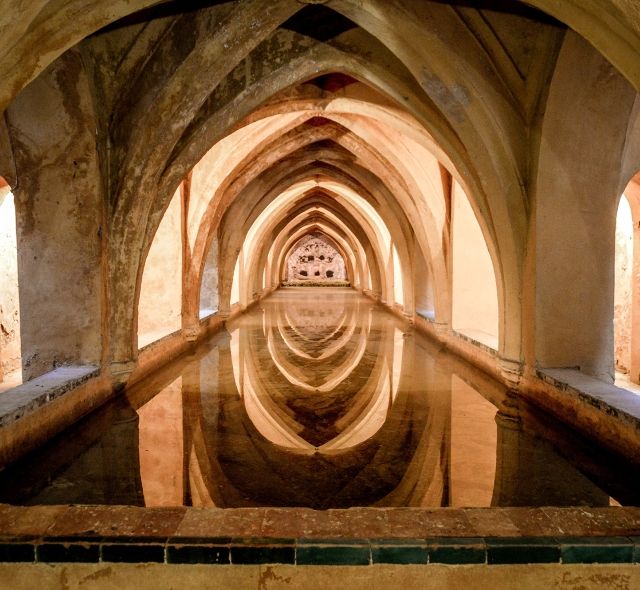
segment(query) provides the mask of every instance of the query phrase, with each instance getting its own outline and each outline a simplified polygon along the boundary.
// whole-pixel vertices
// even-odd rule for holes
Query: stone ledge
[[[488,354],[493,357],[497,356],[497,348],[495,348],[462,331],[451,330],[453,336],[460,339],[468,342],[479,348]]]
[[[281,287],[286,288],[309,287],[346,288],[351,287],[351,283],[348,281],[315,281],[311,279],[306,281],[284,281],[281,283]]]
[[[5,392],[0,395],[0,427],[5,427],[15,422],[19,419],[79,386],[89,380],[99,375],[100,370],[97,366],[86,365],[84,366],[70,366],[60,367],[52,371]]]
[[[166,343],[178,338],[182,335],[182,329],[179,329],[172,332],[164,334],[145,344],[138,349],[138,353],[140,354],[151,351],[156,348],[161,347]],[[206,321],[206,318],[200,321]]]
[[[46,506],[24,507],[0,505],[0,562],[58,563],[71,562],[102,563],[141,563],[343,565],[412,564],[640,563],[640,508],[508,508],[464,509],[365,508],[319,511],[308,509],[249,508],[245,509],[149,508],[118,506]]]
[[[640,397],[622,388],[609,384],[587,375],[576,369],[538,369],[535,374],[544,382],[572,395],[609,415],[633,424],[640,429]]]

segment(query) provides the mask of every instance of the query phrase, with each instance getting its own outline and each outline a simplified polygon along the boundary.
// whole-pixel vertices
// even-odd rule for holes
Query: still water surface
[[[640,484],[626,463],[506,393],[498,383],[440,349],[401,320],[350,289],[283,289],[229,324],[228,328],[187,358],[168,367],[77,424],[30,457],[0,474],[0,501],[18,504],[90,503],[159,506],[305,506],[315,508],[338,508],[356,506],[511,506],[639,504]]]

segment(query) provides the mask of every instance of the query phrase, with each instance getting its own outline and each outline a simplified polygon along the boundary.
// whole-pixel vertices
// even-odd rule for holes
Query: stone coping
[[[182,330],[181,328],[172,332],[164,334],[145,344],[138,349],[139,354],[143,353],[163,345],[165,343],[170,341],[174,339],[182,334]],[[211,316],[208,316],[198,321],[205,322]]]
[[[416,310],[416,315],[432,323],[435,323],[435,312],[431,311]]]
[[[634,424],[640,430],[640,395],[584,374],[576,369],[541,369],[536,372],[538,377],[546,383],[568,393],[593,406],[607,414]]]
[[[321,281],[311,279],[304,281],[303,280],[297,281],[282,281],[281,286],[285,288],[310,287],[335,288],[342,288],[351,287],[351,283],[348,281],[342,281],[338,280],[334,281]]]
[[[484,343],[461,331],[452,330],[452,334],[457,338],[465,341],[470,343],[479,348],[488,354],[493,357],[497,357],[498,354],[496,349],[487,344]]]
[[[66,366],[57,368],[52,371],[5,392],[0,395],[0,427],[4,427],[10,424],[79,386],[90,379],[98,376],[100,372],[99,367],[91,365],[83,365],[81,366]]]
[[[485,508],[471,509],[359,508],[319,511],[308,509],[247,508],[233,509],[205,508],[143,508],[120,506],[45,506],[23,507],[0,505],[0,562],[54,563],[63,562],[250,564],[340,565],[411,564],[640,563],[640,508]]]

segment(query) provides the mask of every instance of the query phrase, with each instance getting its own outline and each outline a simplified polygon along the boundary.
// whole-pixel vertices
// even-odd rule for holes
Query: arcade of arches
[[[627,415],[640,417],[640,402],[633,390],[640,377],[640,13],[634,1],[467,0],[185,0],[101,0],[38,0],[4,10],[0,55],[0,170],[5,188],[0,188],[0,387],[4,396],[23,381],[46,377],[60,367],[92,367],[90,377],[40,420],[46,437],[108,397],[167,363],[286,282],[344,284],[372,298],[512,389],[628,453],[640,450],[637,421],[618,418],[569,394],[565,385],[603,388]],[[18,429],[6,456],[34,443],[32,429]]]

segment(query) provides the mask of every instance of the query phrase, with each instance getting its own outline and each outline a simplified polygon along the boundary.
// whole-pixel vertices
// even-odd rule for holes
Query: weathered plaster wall
[[[536,357],[542,367],[579,367],[582,371],[608,381],[613,380],[613,318],[614,296],[615,220],[620,181],[620,165],[629,118],[636,95],[635,91],[591,45],[574,33],[568,32],[558,59],[558,64],[551,84],[542,130],[536,196]]]
[[[17,257],[16,228],[16,221],[14,199],[8,187],[0,189],[0,333],[0,382],[6,374],[21,370],[21,365],[20,320]]]
[[[634,249],[633,238],[634,231],[631,210],[628,202],[624,194],[620,200],[617,215],[615,241],[615,273],[614,310],[615,363],[616,369],[625,373],[629,371],[631,359],[631,340],[632,318],[631,309],[633,266],[633,253]]]
[[[487,588],[502,588],[512,590],[547,590],[554,587],[560,590],[626,590],[640,586],[640,568],[635,564],[593,564],[459,565],[454,566],[437,564],[423,565],[325,566],[267,565],[187,565],[102,563],[98,564],[1,564],[0,569],[0,584],[14,590],[31,590],[36,587],[51,590],[63,587],[80,588],[89,586],[94,590],[134,587],[140,590],[169,590],[175,588],[233,588],[237,590],[332,590],[338,584],[353,590],[386,590],[392,588],[402,588],[406,590],[437,590],[465,588],[469,590],[483,590]]]
[[[157,230],[144,266],[138,309],[138,346],[142,347],[181,328],[182,296],[182,252],[180,191],[178,189],[172,199]]]
[[[18,180],[14,193],[16,198],[23,376],[27,379],[40,375],[59,365],[98,363],[101,356],[101,254],[103,227],[103,199],[101,174],[96,153],[96,124],[90,87],[78,51],[72,50],[66,53],[25,89],[10,106],[6,114],[14,153]]]
[[[393,265],[390,274],[393,280],[393,290],[394,302],[402,307],[405,303],[404,298],[404,283],[407,279],[407,268],[403,269],[397,249],[394,244],[391,251],[390,262]],[[413,309],[409,312],[413,315]]]
[[[468,199],[459,184],[455,183],[453,194],[452,238],[453,268],[452,293],[453,306],[452,313],[452,329],[467,333],[476,339],[496,348],[498,336],[498,301],[495,275],[492,262],[482,233]]]

